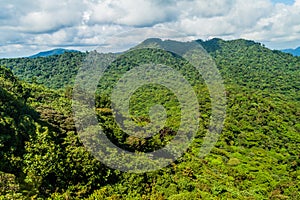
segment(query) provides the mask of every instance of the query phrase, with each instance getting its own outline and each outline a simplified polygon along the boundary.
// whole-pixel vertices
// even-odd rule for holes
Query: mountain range
[[[46,51],[40,52],[31,56],[28,57],[30,58],[45,57],[56,55],[60,55],[66,52],[79,52],[78,50],[74,50],[59,48],[55,49],[54,49]]]
[[[283,52],[292,54],[292,55],[296,56],[300,56],[300,47],[293,49],[286,49],[282,50]]]
[[[29,56],[28,58],[46,57],[56,55],[60,55],[66,52],[81,52],[77,50],[68,49],[58,48],[50,50],[46,51],[43,51],[33,55]],[[285,53],[289,53],[293,55],[294,56],[300,56],[300,47],[298,47],[294,49],[285,49],[279,50]],[[147,44],[151,43],[156,42],[160,43],[159,39],[153,38],[151,38],[144,41],[143,44]],[[210,43],[214,41],[218,40],[220,39],[214,38],[216,39],[212,39]],[[202,45],[204,45],[206,44],[202,42]],[[210,49],[205,49],[208,51],[210,51]],[[201,40],[196,40],[199,41],[203,41]]]

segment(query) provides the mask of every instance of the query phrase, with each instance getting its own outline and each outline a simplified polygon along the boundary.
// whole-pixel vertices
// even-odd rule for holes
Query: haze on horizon
[[[13,1],[0,1],[1,12],[0,17],[0,57],[14,57],[27,56],[42,51],[60,47],[85,51],[94,49],[108,40],[113,40],[113,35],[122,33],[128,44],[148,37],[152,37],[152,33],[159,32],[169,38],[177,38],[183,36],[176,33],[181,33],[188,39],[209,39],[217,37],[224,39],[234,39],[241,38],[253,40],[260,42],[272,49],[294,48],[300,45],[300,0],[258,0],[251,2],[239,0],[162,0],[77,0],[61,1],[57,0],[49,1],[28,1],[17,0]],[[150,35],[140,35],[146,31]],[[163,33],[160,30],[171,30]]]

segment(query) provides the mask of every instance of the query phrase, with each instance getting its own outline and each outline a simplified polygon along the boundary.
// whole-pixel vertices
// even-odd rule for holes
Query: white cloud
[[[159,2],[155,1],[143,0],[107,0],[96,3],[92,2],[89,3],[89,7],[91,10],[89,18],[91,23],[110,23],[131,26],[151,26],[157,23],[164,22],[170,20],[170,19],[175,20],[176,18],[175,12],[179,12],[175,8],[174,10],[172,5],[165,4],[162,6]]]
[[[300,46],[299,40],[300,38],[300,7],[299,0],[292,5],[276,4],[278,5],[274,6],[270,15],[259,20],[256,26],[254,27],[252,32],[242,33],[241,32],[241,36],[251,39],[258,40],[268,43],[271,46],[277,47],[279,43],[280,44],[284,44],[285,41],[287,45],[283,45],[283,48],[287,48],[292,43],[290,42],[295,41],[292,47]]]
[[[275,4],[268,0],[245,1],[241,0],[125,0],[59,0],[45,1],[39,0],[35,1],[13,0],[15,1],[0,2],[0,32],[1,36],[0,43],[2,49],[0,56],[10,55],[17,50],[26,52],[40,50],[47,47],[72,46],[78,48],[96,46],[102,43],[107,39],[116,38],[111,36],[130,30],[142,34],[138,30],[147,28],[147,36],[134,35],[126,37],[124,32],[122,37],[128,42],[154,35],[157,30],[161,36],[177,37],[176,31],[191,37],[204,39],[215,37],[231,39],[239,37],[260,41],[271,47],[282,48],[300,46],[300,0],[296,0],[294,4]],[[175,30],[173,31],[163,31],[157,27]]]
[[[38,5],[40,5],[39,8],[27,13],[21,18],[19,22],[20,30],[25,32],[38,33],[52,32],[60,29],[66,27],[74,26],[78,24],[82,18],[84,6],[78,1],[68,1],[70,2],[53,0],[51,1],[40,1]],[[75,4],[79,2],[81,4]]]
[[[226,17],[226,21],[227,20],[234,25],[239,28],[251,28],[256,25],[257,21],[262,18],[268,16],[272,11],[272,5],[269,1],[263,0],[256,0],[254,3],[253,1],[237,0],[236,3],[230,13],[228,13],[228,17]]]
[[[184,1],[178,1],[177,6],[177,11],[179,10],[181,13],[181,18],[195,18],[193,17],[200,18],[198,17],[204,18],[208,18],[220,16],[223,16],[230,12],[235,3],[235,1],[229,0],[222,0],[224,1],[216,0],[208,0],[210,1],[204,0],[186,0]]]

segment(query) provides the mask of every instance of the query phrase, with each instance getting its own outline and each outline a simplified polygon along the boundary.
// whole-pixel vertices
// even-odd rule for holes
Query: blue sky
[[[55,48],[66,48],[84,51],[93,50],[109,41],[123,47],[127,47],[149,37],[163,36],[170,39],[183,39],[187,40],[200,39],[208,39],[216,37],[228,40],[240,38],[254,40],[262,43],[272,49],[294,48],[300,45],[300,0],[255,0],[251,1],[239,0],[123,0],[53,0],[49,1],[39,0],[32,1],[26,0],[20,0],[8,1],[0,0],[0,57],[14,57],[27,56],[38,52]],[[116,36],[122,32],[122,41]]]
[[[294,0],[272,0],[273,3],[283,3],[288,5],[292,5],[294,2]]]

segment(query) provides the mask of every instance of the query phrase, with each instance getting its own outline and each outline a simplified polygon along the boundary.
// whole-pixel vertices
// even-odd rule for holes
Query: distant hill
[[[289,53],[295,56],[300,56],[300,47],[299,47],[295,49],[286,49],[282,50],[282,52]]]
[[[18,58],[4,59],[0,59],[0,65],[5,66],[11,69],[16,76],[23,80],[30,82],[34,82],[43,84],[48,87],[53,88],[62,88],[73,83],[74,77],[76,76],[78,68],[79,68],[86,55],[86,53],[79,52],[66,52],[62,54],[53,56],[37,57],[34,59],[28,57],[26,58]]]
[[[40,52],[34,55],[28,57],[30,58],[45,57],[46,57],[54,55],[60,55],[66,52],[80,52],[77,50],[73,50],[58,48],[59,49],[55,49],[47,51]]]

